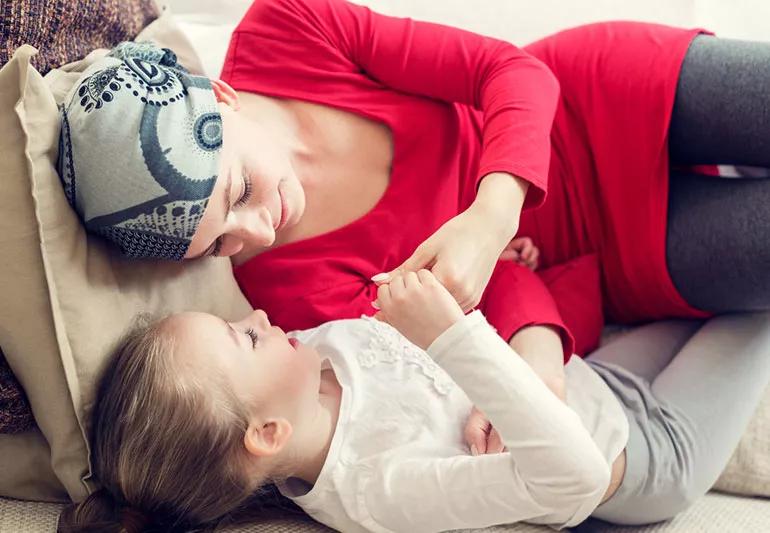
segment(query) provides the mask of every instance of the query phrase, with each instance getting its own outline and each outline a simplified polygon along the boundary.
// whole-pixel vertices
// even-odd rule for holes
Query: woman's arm
[[[366,7],[342,0],[264,0],[254,3],[234,32],[228,55],[239,59],[228,62],[222,77],[234,86],[249,83],[241,76],[277,76],[291,83],[313,83],[305,74],[291,72],[291,62],[299,57],[315,69],[349,75],[350,80],[361,74],[385,87],[406,93],[470,105],[484,112],[484,125],[480,163],[474,179],[477,187],[483,178],[492,173],[501,172],[530,183],[524,207],[537,207],[545,198],[550,157],[550,132],[558,101],[559,85],[554,75],[542,62],[508,42],[444,25],[379,14]],[[267,72],[263,68],[265,53],[273,65],[277,56],[288,58],[282,70]],[[514,201],[508,214],[518,210]]]

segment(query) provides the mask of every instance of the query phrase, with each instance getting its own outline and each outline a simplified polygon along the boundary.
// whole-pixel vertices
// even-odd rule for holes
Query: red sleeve
[[[561,317],[575,341],[574,353],[584,357],[599,346],[604,325],[603,305],[598,257],[596,254],[587,254],[536,272],[542,279],[555,301]]]
[[[234,33],[223,73],[225,81],[234,74],[236,49],[253,57],[255,62],[269,60],[280,50],[286,51],[284,68],[291,68],[291,62],[299,62],[304,69],[335,68],[365,75],[386,87],[411,94],[466,104],[483,111],[484,119],[482,153],[475,184],[489,172],[502,171],[523,178],[531,184],[524,206],[528,209],[541,205],[545,199],[550,158],[550,132],[557,105],[559,88],[557,79],[542,62],[508,42],[443,25],[378,14],[366,7],[340,0],[256,0]]]
[[[556,327],[559,331],[562,341],[564,362],[566,363],[575,350],[575,340],[561,316],[555,301],[548,288],[538,274],[519,264],[512,261],[498,261],[496,267],[478,306],[489,322],[506,342],[522,327],[533,325],[548,325]]]

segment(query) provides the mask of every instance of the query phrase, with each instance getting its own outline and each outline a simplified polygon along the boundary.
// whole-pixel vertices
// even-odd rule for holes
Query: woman
[[[266,309],[275,323],[287,329],[309,328],[332,319],[372,314],[377,285],[371,275],[429,267],[466,311],[477,305],[504,339],[528,361],[554,392],[563,397],[563,361],[574,352],[574,337],[542,279],[524,266],[497,258],[516,233],[535,238],[545,266],[595,254],[602,269],[586,275],[586,286],[601,279],[601,295],[590,305],[617,321],[630,322],[676,316],[697,318],[727,311],[768,308],[767,224],[750,225],[764,213],[770,182],[763,180],[727,181],[674,174],[669,189],[669,164],[715,163],[767,164],[767,115],[761,111],[767,69],[746,67],[736,56],[761,64],[770,54],[768,46],[697,36],[704,32],[637,23],[598,24],[569,30],[520,49],[508,43],[439,25],[383,16],[341,0],[270,0],[255,2],[234,32],[220,82],[183,75],[169,65],[125,59],[130,77],[120,78],[119,62],[93,66],[65,110],[62,169],[70,197],[89,228],[114,240],[131,255],[193,259],[214,253],[232,257],[238,282],[253,306]],[[479,411],[468,421],[469,437],[485,452],[487,422]],[[118,163],[125,172],[107,186],[105,176]],[[715,129],[730,139],[712,146]],[[94,100],[106,90],[115,101]]]

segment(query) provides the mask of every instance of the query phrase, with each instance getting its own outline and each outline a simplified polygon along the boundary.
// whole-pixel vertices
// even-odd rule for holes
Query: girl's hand
[[[489,420],[478,408],[474,406],[466,422],[464,433],[464,438],[470,449],[472,455],[494,454],[507,451],[501,437]]]
[[[465,314],[452,296],[430,271],[422,269],[417,272],[398,273],[390,281],[379,286],[377,299],[373,305],[381,310],[374,317],[389,323],[414,344],[424,350],[441,334]]]
[[[513,260],[535,271],[538,266],[539,250],[534,244],[531,238],[527,237],[517,237],[510,241],[503,251],[500,256],[500,260]]]

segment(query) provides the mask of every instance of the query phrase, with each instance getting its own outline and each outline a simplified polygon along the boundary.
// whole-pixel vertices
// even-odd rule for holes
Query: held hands
[[[477,305],[490,279],[497,261],[510,238],[495,230],[495,225],[490,220],[490,215],[482,209],[472,207],[449,220],[419,246],[407,260],[395,269],[387,273],[383,280],[393,276],[398,272],[415,272],[421,269],[429,269],[440,283],[444,286],[459,304],[464,313]],[[376,275],[372,280],[380,283]]]
[[[422,269],[417,272],[398,273],[389,280],[379,285],[377,299],[372,305],[381,310],[374,317],[392,325],[411,342],[424,350],[443,332],[465,315],[454,298],[429,270]]]

